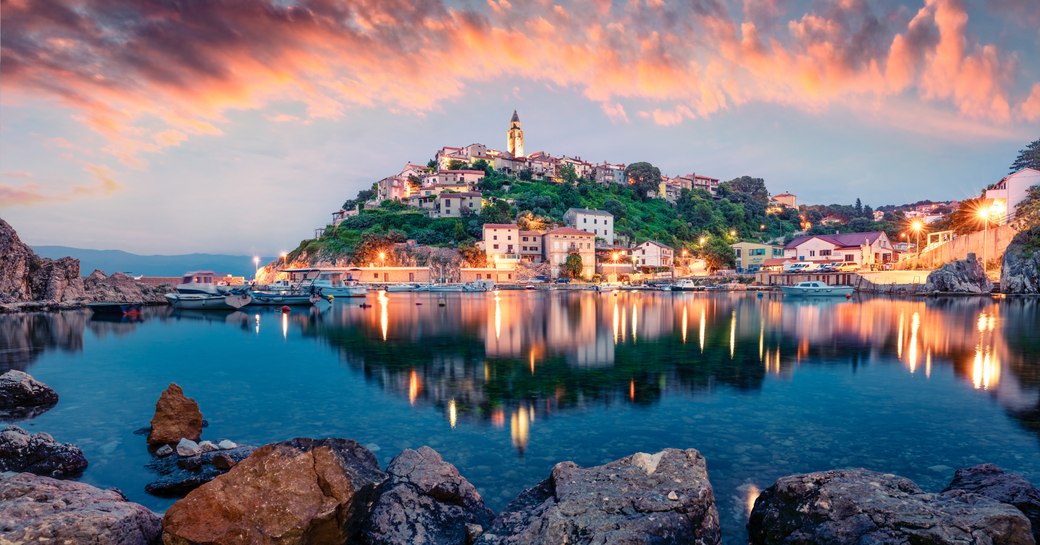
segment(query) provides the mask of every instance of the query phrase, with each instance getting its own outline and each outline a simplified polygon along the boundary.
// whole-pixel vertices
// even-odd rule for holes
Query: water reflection
[[[609,297],[591,293],[541,294],[504,292],[490,296],[464,294],[446,298],[444,306],[417,306],[422,294],[387,296],[378,314],[340,305],[302,326],[304,335],[327,339],[350,365],[360,368],[367,377],[407,396],[411,405],[431,404],[441,408],[452,426],[461,418],[501,427],[508,421],[514,444],[521,453],[536,434],[535,417],[550,417],[558,411],[619,402],[648,405],[671,393],[693,394],[721,387],[749,390],[760,389],[767,376],[792,377],[801,365],[873,365],[898,361],[908,373],[930,378],[935,365],[949,366],[972,387],[992,393],[1016,415],[1031,414],[1039,407],[1036,365],[1017,365],[1016,371],[1028,380],[1008,380],[1004,362],[1015,352],[1002,334],[1003,315],[1013,312],[1017,322],[1040,323],[1035,302],[1024,302],[1010,309],[1008,303],[983,298],[935,301],[870,298],[860,301],[784,301],[776,297],[732,295],[622,293]],[[698,316],[698,346],[686,345],[690,315]]]

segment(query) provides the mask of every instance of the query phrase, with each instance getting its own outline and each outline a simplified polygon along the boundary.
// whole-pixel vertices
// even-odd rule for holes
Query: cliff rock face
[[[1000,278],[1001,291],[1010,294],[1040,294],[1040,226],[1024,231],[1016,235],[1005,251]]]
[[[84,295],[83,283],[79,276],[79,264],[77,260],[70,258],[55,260],[39,258],[28,246],[21,242],[14,229],[5,221],[0,218],[0,303],[13,303],[40,300],[51,300],[57,302],[69,301]]]
[[[480,545],[532,545],[552,543],[611,545],[641,545],[674,544],[713,545],[721,542],[719,518],[704,459],[697,450],[667,449],[653,455],[639,453],[597,467],[581,468],[572,462],[557,463],[546,481],[520,494],[495,520],[491,528],[475,541]]]
[[[827,471],[783,477],[762,493],[756,501],[748,522],[749,544],[768,545],[818,543],[837,543],[887,545],[923,544],[934,545],[958,545],[968,543],[987,543],[1011,545],[1026,545],[1034,543],[1028,519],[1015,507],[978,494],[957,490],[936,494],[925,493],[912,481],[898,476],[861,469]]]
[[[974,294],[991,293],[993,286],[992,282],[986,277],[981,263],[973,253],[969,253],[966,259],[948,263],[929,274],[924,288],[925,292],[936,292]]]
[[[149,545],[154,543],[161,531],[159,517],[143,506],[129,502],[119,491],[99,489],[84,483],[58,480],[24,473],[6,477],[0,476],[0,512],[4,521],[0,526],[0,543],[98,544],[115,545]]]

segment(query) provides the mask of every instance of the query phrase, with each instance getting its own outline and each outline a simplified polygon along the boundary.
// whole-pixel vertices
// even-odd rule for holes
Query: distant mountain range
[[[198,253],[178,255],[140,255],[118,250],[101,250],[42,245],[31,247],[39,256],[54,259],[69,256],[80,260],[81,275],[87,275],[97,268],[107,273],[121,272],[133,275],[158,276],[178,276],[187,271],[198,270],[212,270],[218,273],[227,273],[251,278],[254,273],[253,256],[242,256]],[[273,261],[273,257],[261,257],[261,265]]]

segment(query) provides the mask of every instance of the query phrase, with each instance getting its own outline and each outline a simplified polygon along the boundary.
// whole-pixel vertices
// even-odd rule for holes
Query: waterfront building
[[[501,266],[507,263],[516,263],[520,258],[520,234],[519,227],[515,224],[493,224],[489,223],[483,225],[483,234],[482,238],[484,250],[489,264],[502,264],[497,266]]]
[[[784,258],[784,247],[752,242],[742,241],[730,245],[734,249],[736,262],[735,264],[737,272],[755,272],[764,266],[767,260],[772,259]]]
[[[855,263],[861,267],[884,264],[895,260],[896,251],[885,233],[881,231],[873,232],[845,233],[829,235],[807,235],[798,237],[784,246],[784,257],[791,260],[827,262],[842,261]]]
[[[655,241],[647,241],[638,245],[634,248],[632,253],[639,268],[670,268],[674,263],[674,252],[672,248]]]
[[[607,211],[581,208],[569,208],[563,216],[566,226],[592,233],[597,239],[601,239],[607,247],[614,245],[613,215]]]
[[[519,254],[521,260],[537,263],[543,261],[543,233],[536,231],[523,230],[519,232]]]
[[[1029,188],[1040,183],[1040,171],[1032,168],[1025,168],[1003,178],[992,187],[985,192],[985,199],[990,202],[986,204],[991,206],[995,203],[997,208],[1003,211],[1006,217],[995,217],[990,220],[996,223],[1003,223],[1007,217],[1014,217],[1017,207],[1025,198]]]
[[[545,260],[550,264],[550,273],[553,278],[560,276],[560,269],[570,254],[576,254],[580,256],[582,261],[582,276],[587,278],[592,276],[595,271],[595,234],[585,231],[568,227],[561,227],[545,233],[543,240],[543,244]]]
[[[515,158],[520,158],[524,156],[524,137],[519,118],[516,110],[514,110],[507,133],[507,150],[510,155]]]

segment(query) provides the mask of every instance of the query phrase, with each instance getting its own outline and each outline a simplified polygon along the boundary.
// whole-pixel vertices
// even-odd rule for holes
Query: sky
[[[771,193],[794,192],[801,203],[851,203],[857,198],[870,205],[967,198],[1004,176],[1017,151],[1040,136],[1040,13],[1036,0],[764,0],[620,1],[190,0],[175,2],[116,0],[2,0],[0,45],[0,213],[26,242],[159,254],[198,252],[271,255],[292,248],[328,223],[342,202],[411,161],[425,163],[441,147],[479,142],[503,150],[509,117],[517,109],[525,132],[525,150],[620,163],[650,161],[668,175],[695,173],[727,180],[744,174],[764,178]]]

